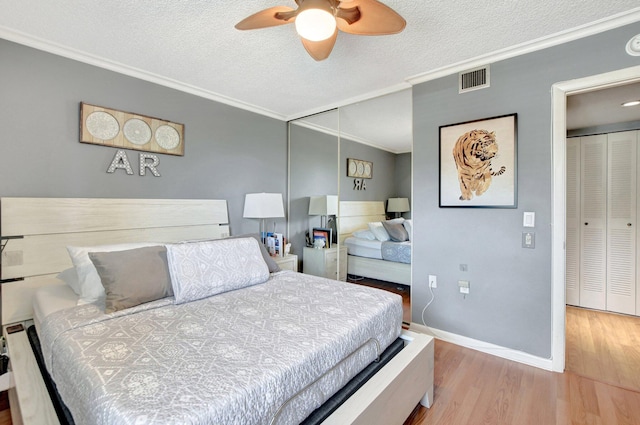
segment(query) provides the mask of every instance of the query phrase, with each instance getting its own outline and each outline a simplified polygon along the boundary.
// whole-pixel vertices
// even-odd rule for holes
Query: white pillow
[[[368,226],[370,230],[374,235],[377,240],[384,242],[384,241],[388,241],[391,239],[389,235],[385,229],[384,228],[381,222],[369,222]]]
[[[410,219],[406,219],[408,220],[404,220],[403,223],[402,223],[409,236],[409,240],[411,240],[412,236],[412,220]]]
[[[353,231],[353,236],[357,238],[369,240],[376,240],[376,238],[373,232],[369,230],[359,230],[354,232]]]
[[[68,268],[58,274],[56,277],[64,282],[73,290],[76,295],[80,295],[81,291],[80,288],[80,284],[78,279],[78,275],[76,272],[75,268]]]
[[[88,255],[89,252],[107,252],[120,251],[151,246],[157,246],[162,244],[146,242],[148,243],[131,243],[83,247],[67,246],[67,250],[70,256],[77,275],[79,287],[78,296],[78,305],[98,302],[103,304],[105,299],[105,291],[97,271]]]
[[[183,244],[167,244],[167,259],[176,304],[197,300],[221,293],[265,282],[269,279],[269,269],[263,258],[258,242],[252,237],[229,239]]]

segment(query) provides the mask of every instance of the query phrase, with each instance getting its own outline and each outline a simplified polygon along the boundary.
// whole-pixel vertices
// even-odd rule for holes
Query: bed
[[[340,243],[348,247],[347,273],[351,275],[370,278],[392,282],[410,286],[412,281],[411,274],[411,242],[387,242],[363,240],[354,236],[360,231],[369,229],[369,223],[380,223],[386,220],[384,201],[341,201],[340,205],[338,222],[340,239]]]
[[[348,302],[373,295],[346,284],[287,271],[269,274],[265,282],[178,304],[168,297],[107,314],[92,304],[65,309],[58,306],[74,302],[73,293],[54,276],[70,267],[66,245],[93,245],[146,241],[168,243],[166,251],[182,249],[177,242],[189,239],[220,239],[229,235],[226,201],[174,200],[121,200],[22,198],[1,198],[0,203],[1,233],[7,243],[2,259],[2,320],[11,360],[13,386],[10,391],[10,400],[15,423],[59,423],[53,407],[26,340],[25,332],[9,333],[10,326],[35,320],[40,331],[45,361],[50,367],[64,399],[73,400],[70,406],[83,421],[96,422],[98,418],[108,418],[104,423],[119,423],[119,412],[128,410],[104,397],[98,414],[89,412],[79,393],[88,388],[97,388],[96,380],[108,381],[113,374],[124,377],[115,386],[133,388],[141,403],[127,409],[148,409],[137,419],[142,423],[167,423],[163,406],[175,411],[191,405],[206,406],[207,412],[195,411],[197,424],[201,414],[226,415],[217,410],[220,405],[235,404],[255,417],[243,417],[242,423],[296,423],[301,419],[291,414],[300,410],[298,401],[289,401],[292,394],[303,393],[316,404],[324,400],[315,389],[303,391],[311,381],[320,386],[338,382],[340,387],[354,375],[352,362],[370,363],[395,337],[394,332],[381,330],[379,323],[401,322],[401,316],[393,302],[376,313],[368,308],[370,324],[343,331],[342,343],[326,336],[330,355],[306,351],[311,343],[302,334],[313,331],[313,317],[307,311],[322,294],[344,293],[338,298]],[[401,338],[406,346],[322,423],[402,423],[418,402],[430,406],[433,393],[433,340],[425,335],[402,331]],[[220,362],[208,362],[209,373],[198,373],[199,381],[179,362],[189,338],[181,338],[179,344],[166,344],[171,335],[151,330],[160,317],[176,317],[171,326],[195,333],[204,333],[207,340],[219,336],[218,343],[208,345],[192,340],[210,357],[221,358]],[[132,322],[141,334],[131,350],[138,360],[137,369],[107,367],[66,361],[91,343],[82,338],[108,332],[115,336],[106,350],[111,359],[133,362],[120,348],[124,343],[120,338],[132,338]],[[252,383],[259,376],[279,390],[260,393],[260,389],[216,392],[212,383],[226,371],[231,382],[244,376]],[[269,334],[262,331],[265,326],[279,328],[278,340],[289,345],[274,345],[276,352],[249,361],[244,351],[247,345],[268,346]],[[335,314],[336,321],[327,328],[337,330],[354,318],[340,317],[341,312],[353,310],[353,306],[330,307],[317,305],[325,318]],[[155,392],[176,386],[170,379],[180,375],[193,391],[182,388],[179,399],[158,398]],[[310,364],[327,370],[286,369],[300,358],[313,357],[328,362],[316,361]],[[294,384],[305,388],[285,389],[292,375],[321,377]],[[261,306],[261,301],[273,298],[285,300],[289,306]],[[233,369],[221,360],[227,358],[246,361],[242,369]],[[110,373],[82,375],[80,371],[90,368]],[[236,318],[220,306],[231,306],[242,315]],[[87,351],[79,357],[91,358],[100,357]],[[190,244],[195,246],[228,241],[224,240]],[[377,327],[375,338],[366,333]],[[311,288],[321,289],[320,293],[312,293]],[[378,299],[374,304],[386,305]],[[32,306],[35,298],[35,316]]]

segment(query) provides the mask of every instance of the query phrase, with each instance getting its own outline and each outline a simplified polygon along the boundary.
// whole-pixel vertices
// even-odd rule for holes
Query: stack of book
[[[267,233],[266,242],[266,246],[268,251],[271,256],[280,256],[280,257],[284,256],[284,247],[286,242],[285,239],[281,233]]]

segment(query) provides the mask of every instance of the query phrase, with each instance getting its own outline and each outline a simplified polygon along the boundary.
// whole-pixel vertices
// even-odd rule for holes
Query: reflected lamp
[[[321,215],[321,227],[325,228],[327,224],[327,216],[332,215],[338,215],[338,195],[323,195],[321,196],[314,196],[310,197],[309,208],[308,215]]]
[[[389,198],[387,205],[387,212],[394,213],[396,218],[400,217],[402,213],[410,211],[410,207],[408,198]]]

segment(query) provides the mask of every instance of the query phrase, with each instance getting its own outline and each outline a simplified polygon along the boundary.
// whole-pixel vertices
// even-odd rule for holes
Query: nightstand
[[[303,254],[303,273],[339,280],[346,281],[347,271],[347,246],[324,248],[320,249],[305,247]],[[340,269],[338,274],[338,255],[339,257],[339,265]]]
[[[277,263],[281,270],[290,270],[296,272],[298,271],[298,256],[294,254],[288,254],[288,255],[281,257],[280,256],[276,257],[272,257],[275,262]]]

